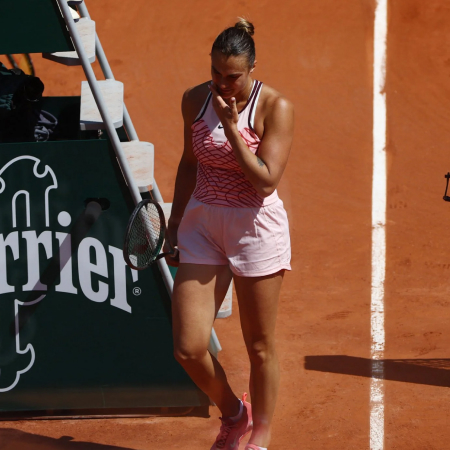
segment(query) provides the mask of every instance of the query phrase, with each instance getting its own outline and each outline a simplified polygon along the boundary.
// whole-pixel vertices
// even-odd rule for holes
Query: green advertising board
[[[73,51],[74,48],[58,5],[55,0],[0,0],[0,54],[17,53],[32,53],[68,51]]]
[[[135,408],[179,407],[192,406],[207,409],[208,399],[196,386],[173,357],[169,297],[156,265],[140,272],[131,270],[124,262],[122,248],[124,232],[133,204],[116,159],[108,141],[104,139],[74,140],[52,142],[0,144],[0,412],[27,411],[130,410]],[[86,206],[93,198],[104,207],[99,216],[92,215]]]

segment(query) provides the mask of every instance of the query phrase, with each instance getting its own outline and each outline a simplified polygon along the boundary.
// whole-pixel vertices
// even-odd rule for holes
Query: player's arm
[[[195,119],[196,115],[201,107],[199,100],[199,87],[188,89],[184,94],[182,100],[182,112],[184,124],[184,150],[178,168],[175,184],[175,189],[171,215],[168,222],[169,228],[169,238],[173,246],[177,244],[176,233],[180,222],[183,216],[187,204],[194,190],[196,184],[197,166],[197,160],[192,149],[192,133],[191,126]]]
[[[240,135],[236,127],[230,130],[228,138],[232,146],[237,160],[246,177],[262,197],[266,197],[272,194],[277,187],[286,166],[293,138],[294,120],[294,116],[293,105],[287,100],[282,97],[277,97],[270,106],[264,121],[264,134],[258,149],[256,155],[251,152]]]

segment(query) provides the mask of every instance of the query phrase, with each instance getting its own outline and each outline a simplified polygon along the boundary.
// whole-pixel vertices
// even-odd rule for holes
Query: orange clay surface
[[[174,179],[182,148],[181,95],[186,88],[209,79],[209,50],[216,35],[239,15],[247,16],[256,25],[257,67],[254,76],[280,91],[295,104],[296,128],[291,157],[278,191],[289,213],[292,237],[292,271],[286,275],[281,295],[277,333],[282,376],[270,450],[324,449],[369,450],[370,372],[371,218],[372,143],[372,88],[374,0],[265,0],[191,1],[171,0],[165,2],[104,0],[90,0],[87,4],[116,78],[125,83],[125,100],[140,138],[156,144],[156,178],[165,201],[172,201]],[[442,200],[445,184],[444,174],[450,170],[450,49],[448,35],[450,7],[440,0],[389,0],[388,55],[387,65],[388,161],[386,317],[385,449],[450,449],[450,331],[447,325],[450,317],[450,205]],[[0,448],[4,450],[129,450],[169,449],[208,450],[217,435],[219,411],[211,406],[209,418],[163,418],[0,422]],[[249,367],[239,326],[238,307],[234,302],[232,317],[216,321],[215,328],[224,350],[218,355],[238,396],[247,389]],[[36,68],[46,87],[45,95],[79,95],[83,74],[81,68],[65,67],[34,56]]]

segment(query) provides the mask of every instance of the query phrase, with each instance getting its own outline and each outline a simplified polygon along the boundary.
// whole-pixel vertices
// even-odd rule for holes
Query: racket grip
[[[156,257],[155,261],[156,261],[164,257],[165,257],[168,264],[172,266],[177,267],[179,263],[179,251],[177,247],[175,247],[172,251],[168,252],[161,253]]]

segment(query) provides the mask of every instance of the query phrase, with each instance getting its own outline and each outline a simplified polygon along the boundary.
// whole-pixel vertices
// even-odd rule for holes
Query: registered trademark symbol
[[[142,291],[141,292],[141,288],[137,287],[134,287],[133,289],[133,293],[136,297],[137,296],[141,295]]]

